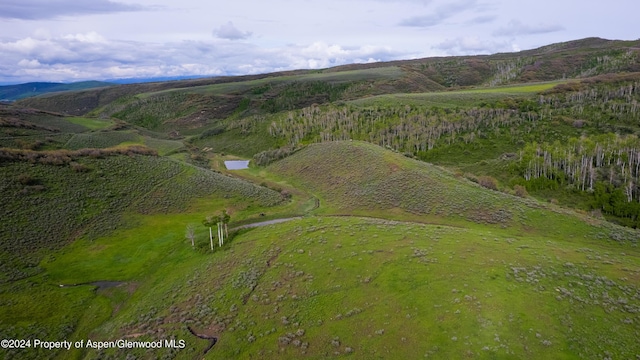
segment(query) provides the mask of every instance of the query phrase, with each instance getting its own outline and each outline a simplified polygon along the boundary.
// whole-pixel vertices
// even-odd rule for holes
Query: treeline
[[[634,226],[640,225],[635,222],[640,220],[640,139],[634,135],[621,136],[616,134],[605,134],[591,137],[572,138],[565,142],[560,142],[526,145],[520,153],[518,164],[520,172],[527,181],[526,185],[530,188],[547,188],[568,187],[578,190],[593,193],[592,208],[599,209],[605,213],[632,220]]]
[[[0,148],[0,163],[5,162],[22,162],[37,163],[51,165],[65,165],[79,158],[85,157],[96,158],[101,158],[109,156],[126,155],[135,155],[158,156],[157,151],[142,145],[131,145],[126,147],[118,147],[97,149],[95,148],[88,148],[76,150],[66,150],[66,149],[46,151],[37,151],[20,149],[6,148]]]
[[[364,108],[351,105],[316,105],[274,116],[268,129],[270,135],[279,139],[289,146],[304,143],[355,139],[367,141],[399,151],[414,154],[428,151],[439,145],[450,145],[456,142],[469,143],[503,129],[514,139],[535,130],[541,121],[555,121],[559,119],[569,119],[574,128],[591,127],[599,131],[610,131],[631,132],[638,127],[638,118],[640,114],[640,80],[635,79],[622,84],[600,83],[590,84],[588,88],[573,91],[573,84],[563,85],[551,93],[541,95],[536,99],[519,99],[507,98],[470,109],[456,109],[420,106],[377,106]]]
[[[511,109],[495,108],[452,109],[432,108],[428,109],[414,106],[361,108],[346,105],[324,107],[314,106],[287,113],[280,119],[272,122],[268,129],[270,135],[281,138],[290,146],[303,142],[321,142],[354,139],[367,141],[385,147],[390,147],[396,150],[411,153],[425,152],[434,148],[439,141],[449,144],[457,141],[472,142],[476,136],[484,136],[484,132],[500,127],[511,127],[526,121],[538,121],[538,115],[532,112],[522,113]]]

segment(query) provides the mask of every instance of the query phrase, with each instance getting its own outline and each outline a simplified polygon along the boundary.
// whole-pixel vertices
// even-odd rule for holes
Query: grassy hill
[[[273,206],[282,201],[281,196],[272,190],[257,186],[213,172],[187,166],[167,158],[137,155],[137,153],[154,153],[151,149],[141,150],[137,147],[117,149],[69,151],[60,150],[44,152],[45,157],[36,158],[33,151],[10,152],[6,150],[0,153],[0,168],[3,174],[0,189],[4,204],[0,209],[3,221],[0,241],[2,252],[2,283],[38,273],[38,264],[47,253],[59,249],[80,237],[95,238],[127,225],[127,213],[144,214],[175,212],[187,208],[192,199],[214,195],[239,198],[247,204],[255,204],[260,207]]]

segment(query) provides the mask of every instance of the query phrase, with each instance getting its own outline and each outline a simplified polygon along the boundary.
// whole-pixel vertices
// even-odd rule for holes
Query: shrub
[[[85,165],[75,162],[71,162],[70,165],[73,171],[80,173],[89,171],[89,168]]]
[[[496,179],[490,176],[482,176],[478,178],[478,184],[479,184],[484,187],[493,190],[498,190],[498,184]]]
[[[528,196],[528,193],[525,187],[521,185],[515,185],[514,187],[514,191],[515,195],[520,197],[524,198]]]
[[[18,174],[17,180],[23,185],[33,185],[37,183],[37,180],[29,174],[23,173],[19,175]]]

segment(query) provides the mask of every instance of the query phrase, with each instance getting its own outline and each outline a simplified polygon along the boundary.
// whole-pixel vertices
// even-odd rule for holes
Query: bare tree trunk
[[[193,226],[194,225],[188,225],[187,228],[185,237],[190,240],[193,248],[195,247],[194,238],[195,240],[195,230]]]
[[[210,231],[210,240],[211,248],[212,252],[214,247],[213,246],[212,233],[212,229],[213,228],[209,227]]]

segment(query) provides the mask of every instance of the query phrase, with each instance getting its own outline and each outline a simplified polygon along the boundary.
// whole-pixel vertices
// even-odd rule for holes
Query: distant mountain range
[[[0,101],[6,102],[10,102],[26,98],[37,96],[48,93],[84,90],[118,85],[142,83],[161,82],[197,79],[205,77],[210,78],[213,76],[195,75],[190,76],[174,76],[143,78],[132,78],[110,79],[103,81],[88,81],[69,83],[45,82],[33,82],[18,84],[0,85]]]
[[[26,98],[54,92],[84,90],[94,88],[105,87],[115,85],[115,83],[95,81],[82,81],[84,82],[66,83],[42,82],[35,82],[13,85],[0,86],[0,101],[14,101]]]

